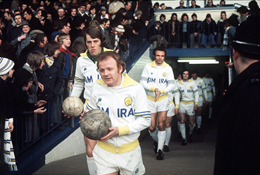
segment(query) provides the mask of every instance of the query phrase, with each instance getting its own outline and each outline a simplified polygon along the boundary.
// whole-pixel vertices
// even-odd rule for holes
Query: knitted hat
[[[103,11],[107,11],[106,7],[104,6],[102,6],[100,10]]]
[[[61,33],[58,31],[54,31],[56,32],[52,32],[51,36],[51,40],[53,40],[54,42],[55,37],[59,34]]]
[[[248,17],[246,21],[242,22],[236,29],[236,32],[232,43],[232,47],[239,50],[256,55],[260,55],[260,32],[259,34],[260,28],[260,17],[255,15],[252,15]]]
[[[1,57],[0,58],[0,75],[6,75],[14,66],[14,62],[11,60],[7,58]]]
[[[24,25],[28,25],[30,28],[30,24],[25,20],[23,20],[21,25],[23,28]]]
[[[122,25],[118,25],[115,30],[117,32],[125,32],[125,30],[123,26]]]

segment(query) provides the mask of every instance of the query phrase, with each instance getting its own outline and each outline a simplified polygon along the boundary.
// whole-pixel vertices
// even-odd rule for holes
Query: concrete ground
[[[164,154],[164,160],[160,161],[156,160],[156,155],[153,151],[152,147],[153,139],[149,136],[145,137],[140,143],[142,149],[143,161],[146,168],[146,174],[149,175],[209,175],[213,174],[214,162],[215,147],[216,131],[216,122],[212,121],[210,124],[205,118],[202,124],[202,134],[197,135],[195,130],[194,132],[194,143],[188,143],[187,146],[181,146],[176,124],[176,120],[174,117],[172,128],[173,133],[170,144],[170,152]],[[34,175],[57,174],[63,175],[72,174],[88,174],[88,171],[86,161],[86,154],[81,154],[58,161],[50,163],[44,166],[36,172],[35,171]]]

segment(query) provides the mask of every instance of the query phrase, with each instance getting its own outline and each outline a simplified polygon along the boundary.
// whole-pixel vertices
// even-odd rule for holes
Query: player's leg
[[[185,120],[185,113],[180,113],[179,111],[178,118],[178,119],[180,123],[180,131],[183,141],[182,139],[182,144],[183,146],[187,144],[186,135]]]
[[[96,144],[96,141],[94,140],[92,140],[84,136],[84,139],[86,144],[87,150],[87,154],[86,156],[87,162],[89,173],[90,175],[94,175],[98,174],[96,172],[97,168],[93,157],[93,150]]]
[[[151,125],[149,127],[148,131],[150,135],[153,139],[154,140],[153,145],[154,152],[157,153],[158,143],[158,135],[157,137],[158,133],[158,130],[156,129],[157,123],[156,125],[157,121],[157,113],[151,113]]]
[[[166,130],[166,136],[164,145],[163,150],[165,152],[169,152],[169,144],[172,132],[171,129],[172,116],[170,117],[167,116],[166,121],[165,132]]]
[[[201,132],[200,127],[201,129],[202,117],[202,106],[201,106],[197,108],[197,114],[196,112],[197,116],[196,120],[197,126],[197,133],[200,134]]]
[[[195,127],[194,121],[194,117],[196,116],[193,115],[189,115],[188,119],[189,121],[189,142],[192,142],[193,140],[193,135],[192,134]]]
[[[212,115],[212,102],[207,103],[209,104],[209,119],[211,119]]]
[[[166,136],[165,126],[167,111],[162,111],[158,112],[158,140],[157,156],[157,160],[161,160],[163,159],[163,155],[162,152]]]

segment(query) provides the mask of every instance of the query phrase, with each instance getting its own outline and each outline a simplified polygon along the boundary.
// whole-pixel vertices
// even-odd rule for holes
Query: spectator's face
[[[70,37],[68,35],[63,41],[62,46],[65,46],[66,48],[70,47],[71,43]]]
[[[197,4],[195,3],[197,2],[193,1],[191,2],[192,6],[195,6]]]
[[[96,12],[95,8],[93,8],[90,12],[91,14],[95,14]]]
[[[6,12],[11,11],[7,8],[3,10],[5,11],[3,12]]]
[[[86,9],[85,10],[85,6],[81,6],[80,9],[81,13],[84,14]]]
[[[27,8],[27,4],[22,4],[22,11]]]
[[[155,9],[158,9],[160,7],[158,5],[154,5]]]
[[[40,41],[40,47],[42,47],[43,48],[46,44],[48,41],[47,37],[45,35],[44,40],[44,42],[42,44]]]
[[[22,28],[23,33],[27,34],[30,30],[30,27],[28,25],[24,25]]]
[[[16,15],[18,16],[15,16],[15,22],[17,25],[21,24],[22,20],[21,16],[20,15]]]
[[[211,18],[209,17],[205,20],[207,20],[207,22],[211,22]]]
[[[121,37],[122,36],[124,32],[117,32],[118,36]]]
[[[29,21],[30,20],[32,15],[30,15],[26,12],[24,12],[24,16],[23,14],[25,20]]]
[[[113,57],[109,56],[107,58],[103,60],[98,62],[99,72],[101,76],[103,81],[107,84],[108,87],[112,87],[119,86],[121,83],[121,77],[122,67],[121,65],[119,70],[117,64],[117,63],[115,59]]]
[[[67,23],[66,27],[65,25],[64,28],[64,33],[70,34],[69,33],[71,29],[70,23]]]
[[[220,6],[224,6],[225,4],[225,2],[223,1],[221,1]]]
[[[80,27],[79,27],[82,31],[85,27],[85,23],[82,23]]]
[[[188,18],[187,20],[187,16],[184,16],[183,19],[184,22],[187,22]]]
[[[163,17],[160,18],[161,21],[165,21],[165,18]]]
[[[222,20],[226,19],[226,14],[225,13],[221,13],[221,19],[224,19]]]
[[[76,9],[72,9],[71,14],[71,16],[76,16],[76,12],[77,14]]]
[[[47,14],[48,19],[51,20],[52,20],[52,14]]]
[[[161,8],[163,10],[167,7],[164,5],[162,5]]]
[[[175,22],[177,20],[177,16],[175,15],[174,14],[172,18]]]
[[[94,39],[90,37],[91,36],[87,34],[86,37],[86,45],[89,52],[91,56],[98,56],[101,52],[101,40],[98,38],[94,38]]]
[[[208,0],[208,6],[212,6],[213,2],[212,4],[212,0]]]
[[[194,16],[192,17],[193,21],[196,21],[198,19],[196,18],[198,17]]]
[[[105,16],[106,14],[106,10],[102,10],[101,13],[101,15]]]
[[[195,81],[197,78],[197,74],[195,72],[193,75],[192,73],[192,77]]]
[[[131,3],[127,3],[129,4],[125,5],[125,8],[127,11],[131,9],[132,4]]]
[[[105,29],[109,28],[110,26],[110,22],[109,19],[105,25]]]
[[[71,0],[66,0],[67,5],[68,4],[71,3]]]
[[[11,78],[13,77],[13,73],[16,71],[13,69],[11,69],[8,74],[8,77]]]
[[[6,12],[4,15],[4,18],[8,21],[11,17],[11,15],[8,15]]]
[[[165,57],[165,52],[163,51],[157,50],[155,53],[154,57],[156,65],[159,66],[161,66],[163,64]]]
[[[42,11],[40,9],[37,14],[37,15],[40,20],[42,13]]]
[[[58,11],[58,15],[59,17],[63,17],[65,13],[64,10],[65,9],[59,9]]]
[[[54,4],[54,6],[53,6],[55,10],[58,10],[59,6],[58,8],[58,5]]]
[[[189,78],[189,72],[188,71],[184,71],[183,74],[183,80],[188,80]]]
[[[54,53],[53,57],[57,57],[59,55],[60,51],[58,48]]]
[[[157,30],[160,26],[160,24],[156,24],[155,28],[156,26]]]
[[[23,86],[22,88],[26,91],[28,91],[31,86],[32,86],[33,82],[34,81],[30,81],[27,86]]]
[[[184,5],[184,1],[180,1],[180,7],[183,7]]]
[[[89,10],[91,6],[92,5],[88,4],[86,6],[86,11],[90,11]]]

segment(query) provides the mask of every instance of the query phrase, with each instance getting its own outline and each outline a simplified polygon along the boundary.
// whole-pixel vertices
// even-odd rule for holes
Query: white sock
[[[157,138],[158,133],[158,129],[156,128],[157,129],[153,132],[152,132],[149,130],[148,130],[150,134],[150,135],[153,139],[154,141],[158,142],[158,136]]]
[[[97,173],[97,166],[96,165],[93,157],[89,157],[86,155],[87,162],[89,173],[91,175],[96,175]]]
[[[164,144],[166,136],[166,131],[158,131],[158,146],[157,153],[160,148],[161,152],[163,149]]]
[[[199,129],[201,126],[202,121],[202,117],[201,116],[197,116],[197,125]]]
[[[182,124],[178,121],[177,120],[178,131],[181,132],[180,129],[180,124]]]
[[[180,131],[183,139],[186,139],[186,131],[185,124],[181,124],[180,122]]]
[[[195,123],[193,126],[189,125],[190,131],[189,129],[189,134],[192,134],[195,127]]]
[[[211,118],[212,114],[212,108],[209,108],[209,118]]]
[[[165,145],[169,146],[169,142],[171,137],[172,131],[171,132],[171,127],[167,128],[166,127],[166,132]]]

